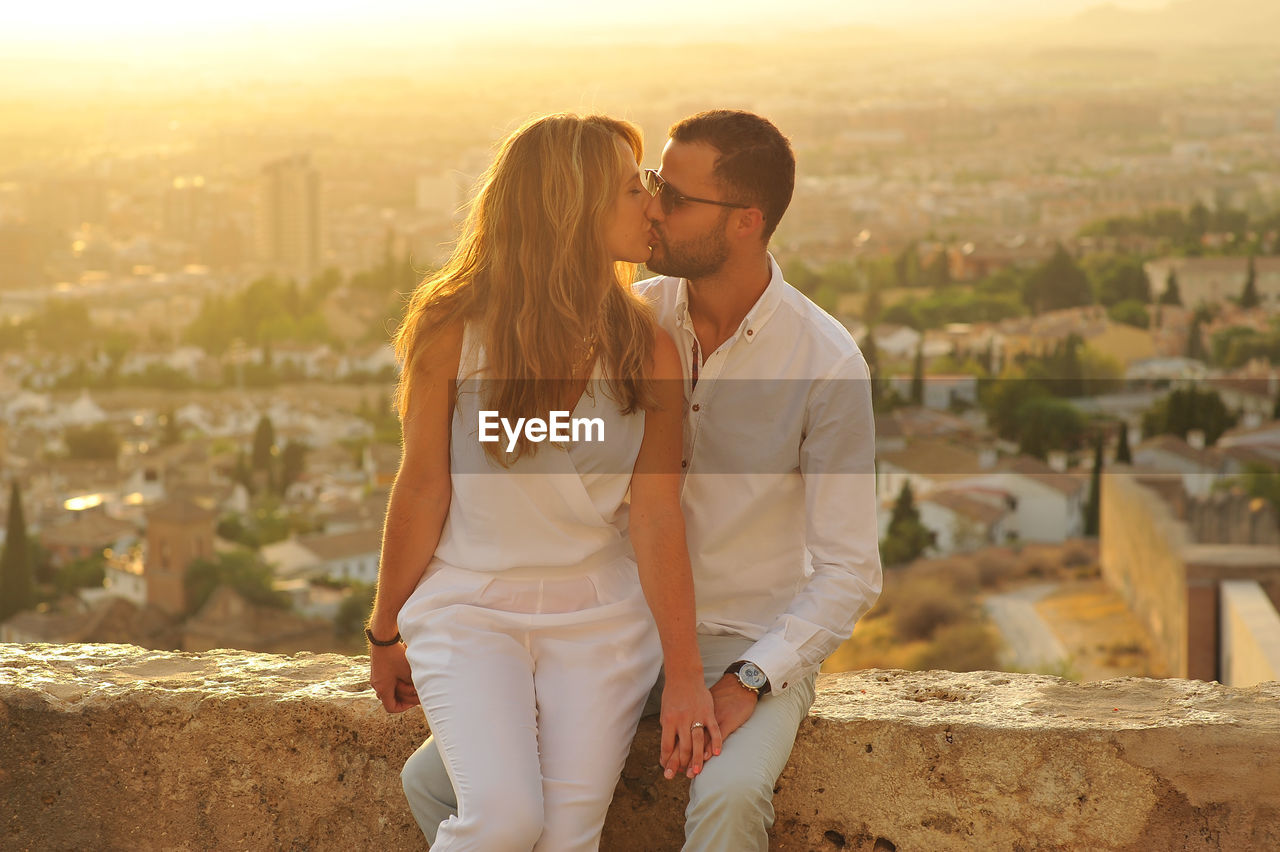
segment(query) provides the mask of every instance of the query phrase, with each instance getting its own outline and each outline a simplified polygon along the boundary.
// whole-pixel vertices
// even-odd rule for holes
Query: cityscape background
[[[795,199],[771,246],[789,281],[847,325],[873,366],[885,597],[827,666],[1039,670],[1087,680],[1127,674],[1190,677],[1242,684],[1280,677],[1280,54],[1274,41],[1280,10],[1265,0],[1038,4],[934,1],[899,10],[802,0],[780,13],[769,3],[655,3],[642,13],[589,13],[584,4],[473,3],[468,8],[378,3],[354,18],[338,5],[237,4],[158,19],[136,5],[8,12],[0,40],[0,507],[0,642],[130,642],[151,648],[361,652],[388,491],[399,461],[399,427],[389,403],[397,366],[388,344],[408,291],[447,255],[474,183],[501,137],[531,115],[560,110],[609,112],[642,127],[654,166],[669,124],[699,109],[729,106],[762,112],[792,138],[799,164]]]

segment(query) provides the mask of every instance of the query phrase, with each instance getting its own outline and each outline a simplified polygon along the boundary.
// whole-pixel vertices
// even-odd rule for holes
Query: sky
[[[707,37],[719,31],[748,30],[752,24],[816,29],[844,25],[888,27],[1006,22],[1036,16],[1070,15],[1104,0],[908,0],[896,3],[875,0],[653,0],[640,4],[609,4],[594,0],[372,0],[361,3],[331,0],[216,0],[209,2],[157,2],[153,0],[53,0],[0,3],[0,49],[81,46],[138,50],[168,40],[199,41],[270,33],[286,39],[290,34],[389,31],[465,37],[487,32],[548,35],[577,31],[618,32],[620,37],[669,39],[683,34]],[[1150,8],[1164,5],[1165,0],[1111,0],[1111,4],[1127,8]]]

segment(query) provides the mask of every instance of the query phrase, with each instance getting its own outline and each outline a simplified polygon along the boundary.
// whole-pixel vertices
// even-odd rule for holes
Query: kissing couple
[[[665,778],[690,777],[684,850],[767,850],[773,790],[813,699],[818,668],[877,599],[881,586],[874,480],[874,430],[867,363],[846,329],[786,282],[767,246],[794,193],[795,159],[789,140],[769,120],[749,112],[713,109],[673,125],[656,169],[645,169],[639,129],[607,116],[550,115],[528,122],[506,138],[481,183],[451,260],[414,290],[394,342],[402,367],[397,396],[404,450],[387,511],[375,603],[368,624],[372,685],[389,713],[421,704],[432,735],[406,762],[401,775],[410,807],[433,850],[597,850],[607,810],[641,716],[657,708],[662,731],[659,761]],[[498,421],[524,424],[491,440]],[[635,283],[638,263],[659,276]]]

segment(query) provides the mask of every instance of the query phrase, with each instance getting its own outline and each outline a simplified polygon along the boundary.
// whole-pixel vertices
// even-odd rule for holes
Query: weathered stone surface
[[[1191,681],[1123,679],[1082,686],[1043,675],[866,672],[826,676],[776,793],[775,850],[873,850],[897,850],[1042,849],[1278,849],[1280,843],[1280,683],[1237,689]],[[388,717],[367,686],[367,659],[327,655],[276,656],[243,652],[167,653],[116,645],[0,645],[0,842],[2,849],[64,850],[79,849],[419,849],[425,846],[404,802],[397,770],[427,732],[420,711]],[[662,780],[655,769],[657,726],[647,720],[632,754],[606,827],[605,850],[678,849],[686,785]]]

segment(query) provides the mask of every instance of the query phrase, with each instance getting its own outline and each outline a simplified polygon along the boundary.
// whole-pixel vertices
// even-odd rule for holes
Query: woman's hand
[[[664,685],[660,718],[662,728],[660,761],[667,779],[674,778],[677,772],[684,770],[690,779],[699,774],[705,761],[721,752],[722,740],[711,693],[704,684],[701,670],[699,670],[686,676],[677,678],[668,677]]]
[[[398,713],[420,704],[412,679],[410,668],[406,655],[406,647],[401,641],[389,646],[370,646],[370,683],[388,713]]]

